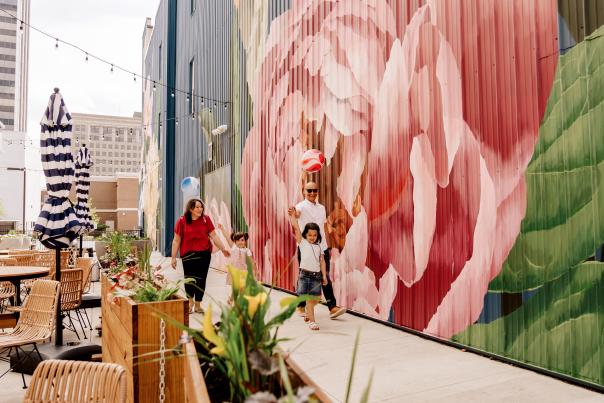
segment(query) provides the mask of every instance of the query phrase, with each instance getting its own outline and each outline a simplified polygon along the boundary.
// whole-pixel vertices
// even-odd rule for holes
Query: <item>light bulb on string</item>
[[[133,78],[134,82],[138,81],[136,80],[136,76],[137,75],[133,74]]]
[[[224,103],[224,108],[227,109],[227,103]]]
[[[177,117],[175,120],[175,125],[179,125],[179,121]]]
[[[88,54],[87,52],[86,54],[85,60],[87,63],[89,59]]]
[[[20,23],[20,31],[23,31],[24,27],[24,23],[22,20]]]
[[[113,73],[114,71],[114,67],[112,63],[111,66],[110,72]]]
[[[186,96],[186,101],[189,102],[190,101],[190,97],[188,93]]]
[[[171,97],[174,98],[175,96],[175,94],[173,90],[171,93]]]
[[[191,115],[191,120],[195,120],[195,114],[194,111]]]
[[[154,80],[153,82],[153,90],[155,93],[156,89],[156,85]]]
[[[59,45],[59,40],[60,39],[56,38],[55,49],[58,49]]]
[[[201,105],[204,105],[204,99],[205,98],[201,97]]]
[[[129,130],[129,134],[132,135],[133,134],[133,130],[131,127]]]

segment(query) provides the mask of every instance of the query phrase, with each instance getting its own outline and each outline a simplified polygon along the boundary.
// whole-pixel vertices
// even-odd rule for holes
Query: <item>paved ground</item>
[[[284,348],[290,351],[294,360],[335,402],[343,402],[355,335],[360,330],[360,343],[354,377],[351,402],[357,402],[368,380],[370,372],[375,372],[370,397],[371,402],[546,402],[604,402],[604,395],[565,383],[558,380],[436,343],[371,321],[347,314],[336,320],[329,320],[326,307],[318,307],[317,314],[321,330],[317,332],[310,331],[297,314],[280,331],[280,335],[294,339],[284,344]],[[10,373],[0,379],[0,402],[21,402],[24,392],[21,388],[21,379],[19,374]],[[224,301],[226,291],[224,273],[211,270],[208,281],[208,293],[218,300]],[[278,309],[278,302],[285,294],[278,291],[271,291],[274,309]],[[191,326],[199,325],[201,318],[197,313],[191,320]],[[183,275],[180,267],[177,272],[167,271],[171,276]],[[0,363],[0,374],[6,370],[8,364]],[[73,335],[67,332],[66,340],[74,339]],[[98,311],[94,310],[91,317],[98,318]]]

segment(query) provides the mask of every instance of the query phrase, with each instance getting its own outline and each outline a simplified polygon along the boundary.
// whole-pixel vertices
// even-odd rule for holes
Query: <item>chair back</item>
[[[33,252],[34,251],[29,251],[29,253],[25,254],[8,255],[12,258],[15,259],[17,267],[18,266],[33,266],[36,264],[37,258],[37,253]]]
[[[34,282],[31,290],[23,305],[14,333],[26,333],[36,338],[45,339],[49,339],[53,331],[56,317],[60,283],[52,280],[43,280],[41,279]]]
[[[87,293],[90,289],[91,284],[91,280],[92,268],[94,264],[94,258],[88,258],[78,257],[76,260],[75,268],[82,269],[83,273],[82,275],[83,285],[83,293]]]
[[[24,398],[24,402],[112,402],[121,403],[126,402],[126,373],[124,368],[117,364],[107,363],[61,360],[44,360],[37,367],[33,375],[28,389]]]
[[[0,266],[17,266],[17,262],[16,259],[12,258],[3,258],[1,259],[0,260]]]
[[[66,311],[76,309],[80,306],[81,302],[83,285],[82,284],[82,279],[83,269],[68,269],[66,270],[61,270],[61,311]]]

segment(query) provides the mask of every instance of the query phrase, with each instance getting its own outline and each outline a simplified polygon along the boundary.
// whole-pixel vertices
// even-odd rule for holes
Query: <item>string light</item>
[[[174,98],[175,96],[174,92],[172,91],[171,93],[171,97]]]
[[[117,69],[127,73],[133,74],[133,80],[136,81],[137,76],[144,80],[146,78],[139,74],[129,70],[107,60],[89,53],[84,49],[72,43],[60,39],[40,29],[17,17],[17,16],[6,10],[0,9],[1,12],[13,18],[19,22],[21,31],[26,26],[42,35],[55,40],[55,49],[58,49],[59,45],[59,41],[66,45],[75,49],[85,54],[85,61],[88,62],[89,56],[94,58],[101,62],[111,66],[111,71]],[[187,100],[189,100],[193,97],[201,99],[201,104],[204,105],[204,100],[213,101],[213,102],[227,105],[232,103],[231,101],[227,101],[210,98],[195,94],[189,94],[189,91],[185,91],[180,89],[171,87],[161,82],[152,81],[154,82],[154,92],[156,89],[156,85],[160,85],[171,90],[171,96],[175,97],[177,92],[186,94]]]
[[[178,118],[176,118],[175,123],[175,125],[179,125],[179,121]]]

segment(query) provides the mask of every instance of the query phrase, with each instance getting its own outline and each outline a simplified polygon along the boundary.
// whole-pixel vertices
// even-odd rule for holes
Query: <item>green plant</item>
[[[125,235],[118,231],[113,232],[105,235],[99,239],[108,243],[106,250],[106,254],[100,259],[103,267],[108,267],[112,273],[119,273],[126,265],[132,265],[136,263],[136,258],[131,253],[132,245],[131,247],[131,242]]]
[[[143,251],[139,253],[135,265],[127,265],[117,272],[114,272],[109,278],[113,282],[112,291],[115,296],[120,297],[130,297],[137,302],[153,302],[164,301],[169,299],[178,292],[183,284],[194,281],[191,279],[186,279],[175,282],[169,282],[159,272],[160,267],[153,267],[150,262],[151,252],[146,246]]]
[[[203,320],[203,328],[201,332],[181,326],[185,330],[201,345],[201,355],[208,363],[210,368],[217,370],[229,383],[231,401],[241,402],[256,392],[263,391],[280,394],[282,383],[278,373],[279,369],[278,346],[279,342],[285,340],[278,337],[278,328],[292,316],[299,302],[317,298],[312,296],[288,297],[281,300],[281,311],[276,315],[269,318],[270,299],[262,284],[254,279],[251,261],[248,261],[247,272],[228,266],[232,279],[232,306],[220,304],[221,310],[220,322],[215,326],[212,322],[212,307],[208,307]]]

